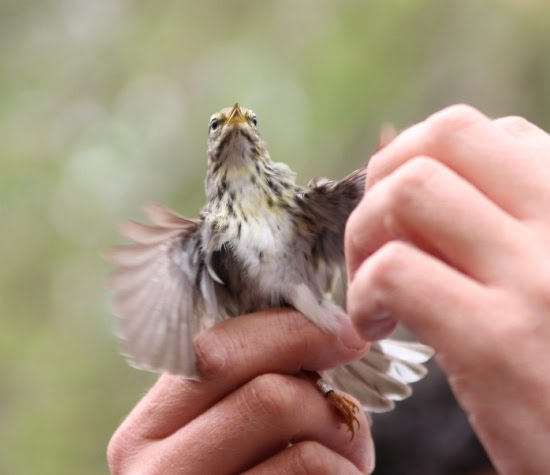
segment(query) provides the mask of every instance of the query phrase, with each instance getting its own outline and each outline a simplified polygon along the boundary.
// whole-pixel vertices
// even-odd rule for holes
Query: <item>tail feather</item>
[[[391,410],[395,407],[393,401],[374,389],[367,385],[360,379],[354,376],[349,370],[349,364],[329,373],[328,377],[324,375],[335,387],[351,394],[359,400],[364,409],[373,412],[386,412]]]
[[[413,383],[418,381],[426,375],[427,371],[423,365],[397,359],[389,359],[385,353],[373,350],[364,358],[369,366],[373,367],[395,379],[407,383]]]
[[[328,371],[325,377],[330,380],[337,388],[349,393],[358,399],[366,411],[375,412],[385,412],[394,408],[394,401],[405,399],[413,393],[409,384],[417,381],[426,375],[427,371],[422,364],[429,360],[434,351],[429,347],[418,343],[403,342],[395,340],[382,340],[371,345],[371,350],[360,360],[336,369]]]
[[[432,348],[426,345],[414,342],[407,342],[389,339],[385,339],[375,343],[371,346],[381,348],[382,352],[391,357],[413,363],[425,363],[433,356],[434,352]]]

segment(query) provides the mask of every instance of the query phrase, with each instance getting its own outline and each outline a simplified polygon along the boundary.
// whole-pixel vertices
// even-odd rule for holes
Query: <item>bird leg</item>
[[[314,382],[321,393],[326,397],[337,412],[339,417],[346,426],[351,435],[351,440],[353,440],[355,433],[354,424],[357,424],[357,431],[360,427],[360,423],[356,415],[360,410],[358,406],[350,399],[341,394],[337,393],[331,385],[321,377],[319,373],[307,371],[303,371],[307,378]]]

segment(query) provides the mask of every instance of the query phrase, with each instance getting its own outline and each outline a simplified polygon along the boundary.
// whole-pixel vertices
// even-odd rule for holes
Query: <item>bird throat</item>
[[[248,149],[244,153],[240,147],[233,147],[235,153],[227,157],[222,161],[210,162],[206,182],[206,191],[211,212],[231,218],[247,220],[252,219],[266,212],[276,213],[280,210],[292,207],[295,189],[294,174],[286,165],[272,162],[267,152],[262,154],[258,148]]]

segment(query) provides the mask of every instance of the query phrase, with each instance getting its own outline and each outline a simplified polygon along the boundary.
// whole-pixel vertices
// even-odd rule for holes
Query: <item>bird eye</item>
[[[217,128],[219,124],[219,120],[217,118],[213,118],[210,123],[210,128],[212,131],[217,129]]]
[[[251,122],[255,125],[253,126],[257,126],[257,118],[254,114],[254,116],[252,116],[250,120],[251,120]]]

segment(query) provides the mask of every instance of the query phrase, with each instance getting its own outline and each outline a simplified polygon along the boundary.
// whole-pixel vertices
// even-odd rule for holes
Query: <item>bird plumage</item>
[[[343,236],[347,218],[363,195],[365,172],[363,168],[338,181],[323,179],[312,180],[306,188],[296,185],[293,171],[285,164],[272,162],[264,142],[258,132],[254,112],[236,107],[225,109],[211,117],[208,150],[209,161],[206,182],[207,203],[197,219],[187,219],[159,205],[148,205],[145,210],[151,224],[125,223],[120,232],[136,243],[112,249],[106,257],[119,267],[110,277],[109,285],[115,294],[115,311],[119,318],[119,333],[125,344],[124,351],[134,366],[197,378],[193,340],[198,332],[228,318],[277,306],[291,305],[325,331],[336,332],[344,315],[345,277]],[[371,351],[361,360],[326,373],[326,378],[357,397],[366,409],[377,411],[392,409],[394,401],[410,395],[409,383],[419,379],[426,373],[422,363],[431,357],[431,350],[423,345],[386,340],[373,344]]]

